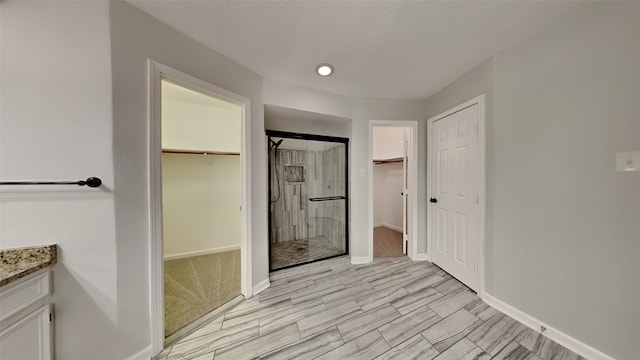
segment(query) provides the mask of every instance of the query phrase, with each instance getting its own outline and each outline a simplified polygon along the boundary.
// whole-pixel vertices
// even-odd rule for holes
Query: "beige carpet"
[[[240,287],[240,250],[225,252],[166,261],[164,261],[165,338],[176,331],[241,294]]]
[[[403,256],[402,238],[402,234],[401,232],[385,227],[382,226],[374,228],[374,257],[392,257]]]

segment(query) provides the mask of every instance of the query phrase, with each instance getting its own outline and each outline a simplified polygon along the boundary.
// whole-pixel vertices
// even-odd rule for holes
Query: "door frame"
[[[477,230],[477,262],[478,270],[476,274],[478,278],[478,287],[477,292],[479,297],[482,298],[485,291],[485,247],[486,209],[486,106],[485,104],[487,95],[483,94],[431,118],[427,119],[427,191],[426,201],[427,211],[427,247],[428,251],[427,256],[428,260],[432,261],[433,248],[435,242],[432,238],[431,231],[431,219],[433,210],[427,199],[432,198],[433,188],[432,190],[433,165],[431,159],[431,150],[432,142],[429,140],[431,135],[434,122],[475,105],[478,105],[478,161],[477,186],[478,204],[477,219],[478,223]]]
[[[149,240],[150,286],[149,290],[150,312],[151,341],[152,353],[155,355],[164,349],[164,302],[162,215],[161,126],[161,79],[166,79],[183,86],[241,106],[242,110],[241,139],[242,198],[240,203],[241,209],[241,293],[247,298],[252,297],[252,258],[250,241],[252,237],[251,220],[251,163],[250,100],[227,90],[170,67],[149,59],[148,64],[148,120],[149,136],[148,141],[149,169],[149,229],[150,235]]]
[[[373,127],[401,127],[410,128],[411,134],[410,152],[412,156],[408,157],[408,171],[410,174],[408,181],[409,198],[411,203],[410,209],[411,213],[410,219],[411,225],[408,230],[410,245],[406,255],[413,260],[418,260],[417,247],[417,242],[419,238],[418,227],[418,218],[417,214],[418,204],[417,186],[418,182],[418,160],[419,156],[418,149],[418,121],[377,120],[369,120],[369,138],[368,170],[369,178],[368,185],[369,189],[368,196],[369,205],[368,214],[368,263],[373,262],[373,228],[374,224],[373,217],[373,195],[374,191],[373,186]]]

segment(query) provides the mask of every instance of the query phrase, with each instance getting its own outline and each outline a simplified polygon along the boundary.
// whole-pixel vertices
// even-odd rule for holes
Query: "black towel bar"
[[[95,177],[90,177],[85,180],[73,181],[1,181],[0,185],[75,185],[92,187],[93,188],[101,186],[102,182],[101,178]]]

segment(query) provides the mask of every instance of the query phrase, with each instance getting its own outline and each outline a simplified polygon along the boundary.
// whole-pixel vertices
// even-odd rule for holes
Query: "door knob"
[[[432,203],[437,203],[438,200],[435,198],[430,198],[429,202],[430,201]]]

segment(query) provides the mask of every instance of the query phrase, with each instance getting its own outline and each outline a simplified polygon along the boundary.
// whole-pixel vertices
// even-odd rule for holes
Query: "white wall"
[[[374,205],[369,203],[369,189],[368,176],[374,176],[368,174],[369,164],[369,120],[417,120],[424,117],[424,101],[418,100],[403,100],[356,98],[352,100],[352,138],[350,170],[351,182],[350,186],[351,206],[351,243],[350,252],[353,257],[364,258],[369,258],[369,207]],[[426,207],[419,206],[425,202],[419,202],[418,209],[418,219],[426,219]],[[419,152],[416,157],[419,170],[427,164]],[[423,233],[419,233],[418,244],[427,241]],[[424,188],[418,187],[418,197],[424,197]],[[419,136],[419,142],[424,141]]]
[[[163,224],[164,258],[173,258],[200,255],[206,253],[225,251],[240,247],[240,230],[241,218],[239,208],[241,200],[241,163],[240,156],[218,155],[162,154],[163,207]]]
[[[55,321],[55,350],[58,359],[122,359],[148,344],[148,335],[142,325],[147,323],[145,307],[137,309],[138,314],[122,314],[129,299],[122,294],[132,284],[129,294],[145,299],[145,281],[129,284],[118,276],[119,248],[126,242],[117,240],[115,232],[114,203],[115,194],[112,147],[112,102],[110,40],[107,2],[30,2],[6,1],[1,4],[0,33],[0,89],[0,177],[4,180],[78,180],[93,176],[101,177],[103,184],[100,188],[73,187],[3,188],[0,193],[0,244],[1,248],[55,243],[59,245],[58,261],[53,274]],[[135,261],[146,267],[146,253],[138,252]]]
[[[369,220],[368,177],[373,175],[368,173],[369,166],[369,120],[420,120],[424,115],[424,100],[405,100],[358,98],[350,98],[266,79],[263,83],[263,98],[265,103],[278,106],[347,118],[351,118],[351,136],[349,157],[350,171],[349,175],[350,209],[350,256],[358,258],[369,258],[369,243],[368,238]],[[418,153],[419,175],[425,173],[426,161],[422,161]],[[426,207],[418,206],[418,219],[426,219]],[[426,236],[419,235],[418,243],[426,249]],[[424,188],[418,188],[418,197],[424,199]],[[424,140],[419,135],[419,143]]]
[[[242,107],[238,105],[173,84],[163,79],[162,84],[162,148],[167,149],[193,150],[240,153],[241,149],[242,121]]]
[[[346,118],[323,114],[295,109],[281,107],[273,105],[265,105],[264,123],[265,129],[289,132],[331,136],[349,138],[351,134],[351,120]]]
[[[316,113],[324,114],[346,118],[351,118],[351,99],[348,97],[341,96],[299,86],[283,83],[275,80],[267,79],[263,79],[263,100],[265,104],[270,104],[286,108],[295,109]]]
[[[544,32],[502,52],[426,102],[427,118],[489,89],[493,111],[488,118],[488,181],[487,264],[486,284],[488,293],[518,309],[617,359],[628,360],[637,358],[636,340],[640,330],[640,288],[636,285],[640,267],[637,256],[640,252],[640,173],[615,172],[615,153],[640,149],[640,43],[637,39],[640,29],[640,3],[589,3]]]
[[[402,230],[403,221],[402,200],[401,194],[403,190],[403,162],[393,163],[373,164],[373,190],[374,197],[373,201],[374,215],[374,226],[385,226],[400,231]]]
[[[373,135],[372,154],[374,160],[381,160],[402,158],[404,154],[405,128],[400,127],[376,126],[372,128]]]

